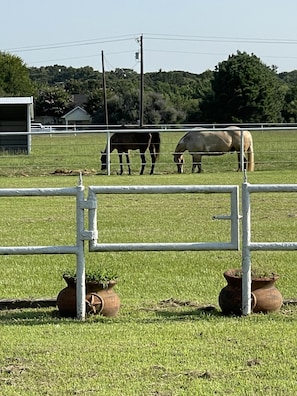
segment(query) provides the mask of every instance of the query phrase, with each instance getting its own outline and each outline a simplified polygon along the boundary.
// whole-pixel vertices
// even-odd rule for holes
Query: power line
[[[257,38],[235,37],[211,36],[198,36],[176,35],[160,35],[148,33],[144,33],[146,40],[155,40],[178,41],[194,41],[219,42],[242,43],[277,44],[285,44],[290,45],[292,44],[297,45],[297,40],[287,39],[281,39],[273,38],[269,39]]]
[[[202,42],[225,43],[235,43],[240,44],[247,43],[254,44],[295,45],[297,44],[297,40],[289,39],[279,39],[271,38],[267,39],[259,38],[235,37],[203,36],[177,35],[148,33],[144,33],[143,36],[146,41],[157,42],[167,41],[186,42]],[[41,51],[74,47],[96,45],[110,43],[117,43],[133,41],[139,38],[139,34],[131,34],[127,35],[106,37],[95,39],[84,40],[64,42],[40,45],[14,48],[5,51],[14,52],[20,52]],[[168,53],[213,56],[226,56],[227,53],[198,52],[196,51],[175,50],[147,48],[147,46],[145,46],[144,52]],[[76,59],[98,57],[98,54],[64,58],[63,58],[40,61],[30,61],[31,64],[53,62],[58,62]],[[281,56],[267,55],[262,58],[295,59],[297,58],[294,56]],[[133,54],[136,51],[132,50],[107,52],[106,55],[115,55],[125,53],[129,53]]]
[[[257,38],[237,37],[199,36],[175,35],[146,33],[144,33],[143,35],[146,40],[171,41],[203,42],[222,42],[237,43],[270,44],[276,44],[295,45],[297,44],[297,40],[287,39],[281,39],[273,38],[269,39]],[[62,48],[80,46],[84,46],[117,42],[133,40],[140,35],[134,34],[110,37],[98,39],[93,39],[76,41],[64,42],[25,47],[8,48],[3,51],[14,51],[21,52],[36,51]]]
[[[21,52],[36,51],[52,49],[64,48],[68,47],[83,46],[91,45],[108,43],[113,42],[117,42],[128,41],[132,39],[131,35],[130,37],[122,38],[126,36],[122,36],[118,37],[101,39],[96,39],[79,41],[67,42],[56,43],[54,44],[40,45],[28,47],[12,48],[6,49],[3,51],[14,51]],[[134,40],[135,36],[133,36]]]

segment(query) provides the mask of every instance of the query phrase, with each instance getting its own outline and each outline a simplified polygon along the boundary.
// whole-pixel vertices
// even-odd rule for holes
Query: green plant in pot
[[[100,314],[104,316],[112,317],[117,315],[120,307],[120,300],[113,287],[117,284],[118,276],[115,272],[100,268],[97,268],[92,270],[86,271],[85,277],[86,291],[86,310],[87,314]],[[57,299],[57,305],[61,316],[68,317],[76,317],[76,273],[68,270],[62,275],[68,286],[59,292]]]
[[[275,282],[279,279],[279,275],[265,269],[257,268],[253,268],[251,274],[252,281],[251,284],[251,311],[255,313],[261,312],[265,313],[278,311],[281,307],[283,302],[283,297],[275,285]],[[224,272],[224,276],[228,284],[220,291],[219,298],[219,304],[222,310],[222,313],[226,315],[242,315],[242,269],[231,269]]]

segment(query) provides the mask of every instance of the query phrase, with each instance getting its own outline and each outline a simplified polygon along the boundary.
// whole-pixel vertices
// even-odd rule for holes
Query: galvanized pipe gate
[[[77,319],[85,320],[85,257],[84,253],[85,241],[89,241],[89,252],[148,251],[179,251],[240,250],[239,235],[239,221],[242,217],[242,249],[243,289],[242,311],[245,316],[251,312],[251,250],[297,250],[297,243],[292,242],[270,243],[251,243],[250,194],[257,192],[297,192],[297,185],[248,185],[245,174],[245,180],[242,186],[242,207],[243,215],[239,215],[239,186],[209,185],[133,186],[89,186],[87,199],[84,198],[84,189],[80,175],[78,187],[70,188],[38,188],[16,189],[0,189],[0,197],[41,196],[72,196],[76,198],[76,245],[72,246],[22,246],[0,247],[0,255],[60,254],[76,254],[77,292]],[[230,240],[225,242],[158,243],[98,243],[97,216],[97,194],[180,194],[182,193],[230,193],[230,214],[224,215],[214,215],[212,219],[227,220],[231,221]],[[88,210],[88,230],[85,229],[85,210]]]

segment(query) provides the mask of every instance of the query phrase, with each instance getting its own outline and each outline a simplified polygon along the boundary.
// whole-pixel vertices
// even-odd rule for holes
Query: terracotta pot
[[[116,284],[116,281],[109,281],[107,286],[99,282],[91,281],[93,282],[86,282],[86,314],[99,314],[110,317],[116,316],[120,307],[120,300],[113,288]],[[61,316],[68,317],[74,317],[77,315],[76,304],[76,282],[74,277],[63,276],[68,286],[61,290],[57,297],[57,305]]]
[[[275,283],[279,277],[278,275],[273,275],[272,277],[252,278],[251,291],[252,291],[251,300],[251,311],[255,313],[260,312],[266,313],[278,311],[281,307],[283,302],[283,298],[279,290],[275,287]],[[219,295],[219,304],[222,310],[222,313],[226,315],[242,315],[242,277],[237,274],[241,271],[237,269],[233,269],[224,272],[224,276],[227,282],[227,286],[222,289]]]

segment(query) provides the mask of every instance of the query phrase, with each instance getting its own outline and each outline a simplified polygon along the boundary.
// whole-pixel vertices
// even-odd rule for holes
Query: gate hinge
[[[211,218],[214,220],[231,220],[231,215],[215,215]]]
[[[84,200],[80,201],[80,204],[79,205],[81,209],[96,209],[97,207],[97,200],[92,200],[88,199],[90,200]]]
[[[230,215],[215,215],[211,218],[214,220],[231,220],[232,218],[232,216]],[[243,217],[240,215],[239,214],[238,219],[240,219]]]
[[[89,230],[85,230],[81,232],[81,240],[89,240],[89,241],[93,240],[97,240],[98,238],[98,232],[97,230],[91,231]]]

